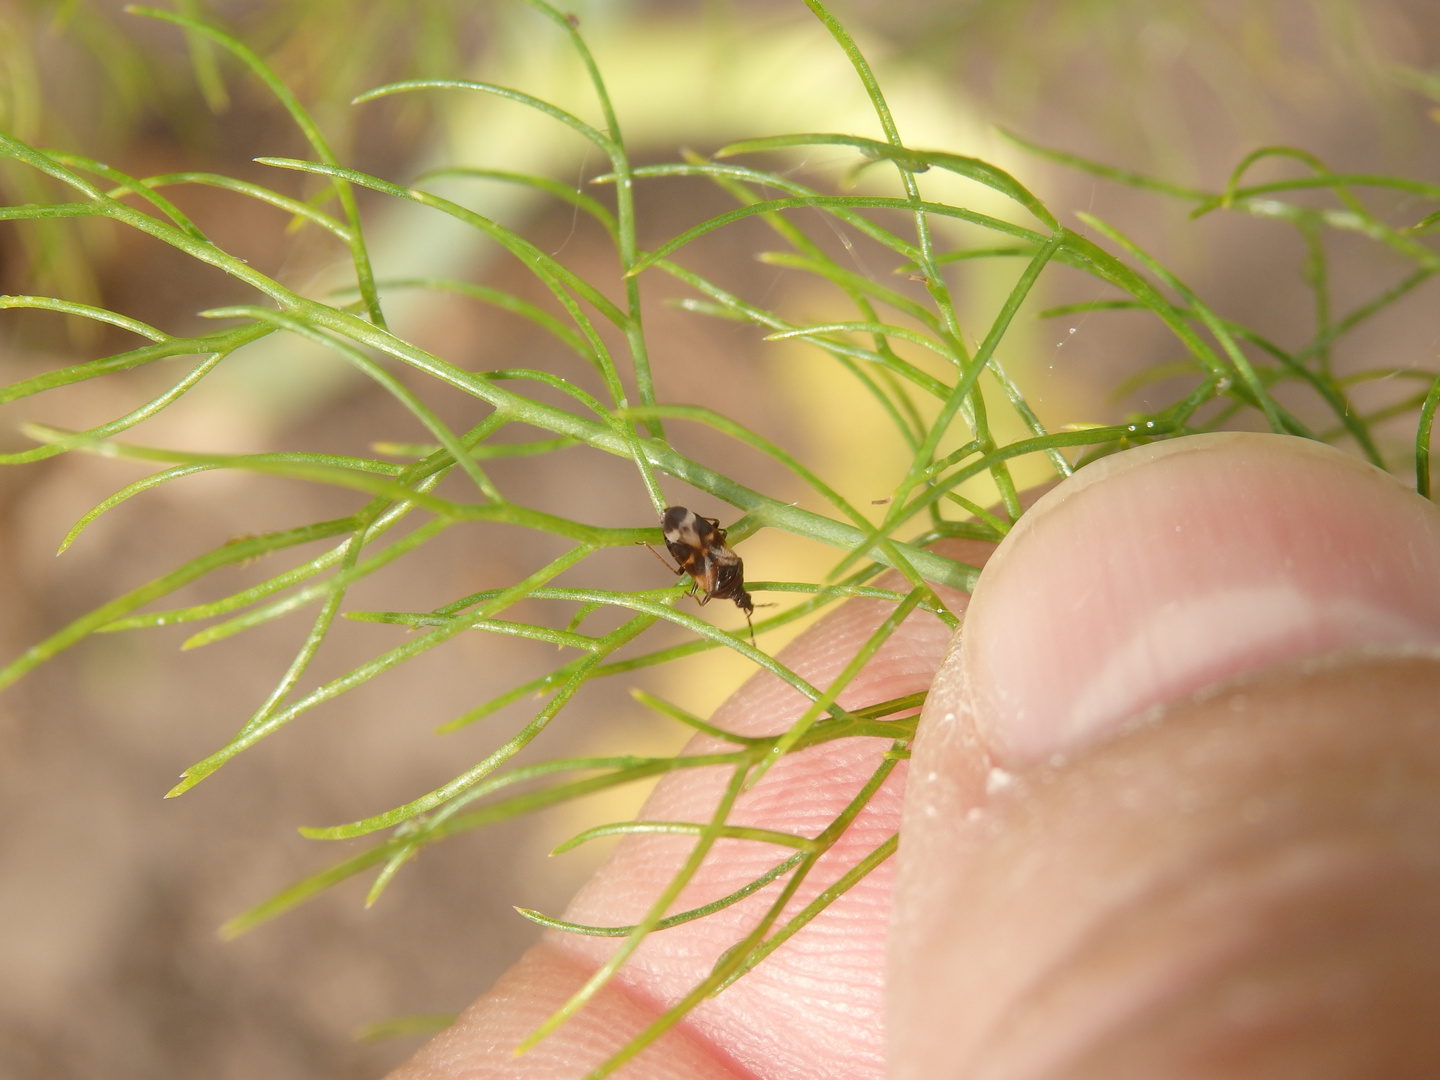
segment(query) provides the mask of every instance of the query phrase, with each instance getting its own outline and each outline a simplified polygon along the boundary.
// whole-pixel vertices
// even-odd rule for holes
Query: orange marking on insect
[[[701,517],[685,507],[667,507],[662,516],[662,530],[668,551],[679,565],[673,567],[652,545],[645,544],[669,569],[678,575],[689,574],[692,579],[691,593],[703,607],[710,599],[731,599],[745,615],[753,643],[753,601],[744,586],[742,559],[726,543],[727,530],[721,528],[717,519]],[[696,595],[699,588],[704,590],[704,596]]]

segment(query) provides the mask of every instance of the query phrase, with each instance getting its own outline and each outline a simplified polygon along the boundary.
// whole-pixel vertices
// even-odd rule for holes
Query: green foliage
[[[204,621],[190,648],[307,611],[311,628],[288,669],[231,741],[188,769],[170,794],[177,797],[304,713],[470,630],[520,637],[569,650],[551,672],[482,703],[445,726],[453,730],[537,694],[544,703],[495,750],[439,787],[377,816],[304,833],[320,840],[389,835],[229,922],[224,932],[241,933],[336,883],[375,868],[372,903],[404,864],[431,842],[606,789],[700,766],[730,770],[727,791],[708,821],[600,824],[561,847],[609,835],[663,832],[694,837],[690,858],[634,926],[583,927],[526,910],[521,914],[549,928],[621,939],[613,958],[531,1040],[532,1044],[585,1004],[649,934],[735,904],[775,881],[784,883],[757,924],[688,995],[595,1075],[608,1075],[699,1002],[742,976],[896,849],[892,836],[784,923],[785,905],[908,750],[922,696],[844,710],[836,700],[906,616],[919,609],[958,624],[933,584],[969,591],[978,571],[925,549],[938,536],[1002,537],[1022,511],[1012,462],[1035,457],[1061,477],[1098,454],[1234,422],[1242,413],[1274,431],[1351,443],[1384,467],[1373,425],[1419,408],[1413,459],[1419,491],[1429,495],[1429,440],[1440,380],[1366,415],[1352,403],[1352,389],[1372,379],[1415,374],[1379,368],[1339,376],[1329,361],[1337,342],[1439,272],[1440,186],[1390,177],[1337,174],[1302,152],[1272,147],[1246,157],[1221,192],[1192,190],[1024,144],[1041,157],[1186,204],[1194,216],[1223,212],[1285,221],[1306,238],[1316,318],[1311,340],[1289,349],[1223,317],[1166,267],[1105,221],[1085,216],[1091,237],[1069,228],[1013,175],[978,159],[905,146],[874,75],[852,39],[818,0],[806,0],[864,83],[885,140],[816,132],[736,143],[711,158],[633,168],[600,72],[575,25],[543,0],[526,0],[576,51],[600,105],[595,124],[517,89],[482,82],[432,79],[383,85],[358,99],[442,91],[501,96],[579,134],[606,157],[599,198],[577,192],[547,177],[467,170],[564,199],[600,223],[615,245],[617,280],[590,282],[524,236],[432,192],[346,168],[295,96],[256,53],[210,24],[168,11],[139,11],[240,62],[269,87],[311,147],[310,159],[261,159],[324,181],[326,198],[302,202],[256,184],[198,172],[137,178],[77,155],[43,150],[0,133],[0,154],[30,171],[47,198],[0,208],[0,220],[56,225],[70,218],[100,218],[147,234],[251,287],[256,302],[204,311],[224,328],[185,338],[91,305],[49,296],[0,296],[0,308],[36,308],[124,328],[150,343],[0,388],[0,404],[181,356],[193,367],[150,403],[83,432],[28,425],[36,447],[0,457],[12,465],[77,451],[155,461],[164,467],[109,497],[77,521],[61,548],[116,504],[198,471],[230,469],[351,489],[365,498],[350,515],[223,544],[85,615],[0,668],[0,687],[91,634]],[[678,606],[685,585],[635,592],[553,584],[601,550],[661,539],[657,527],[605,528],[531,508],[486,472],[489,459],[564,450],[626,459],[659,514],[665,504],[657,477],[674,477],[737,509],[730,542],[780,528],[839,553],[821,582],[757,581],[750,589],[797,601],[755,622],[756,639],[847,597],[872,597],[894,608],[833,683],[816,687],[738,632],[724,632]],[[695,293],[683,306],[815,345],[880,405],[909,461],[877,523],[793,453],[710,408],[658,401],[640,313],[640,274],[667,274]],[[233,455],[163,451],[116,438],[171,405],[238,350],[276,335],[321,344],[389,393],[431,433],[433,445],[378,445],[375,459],[293,452]],[[787,732],[767,739],[732,735],[648,694],[641,703],[733,748],[703,755],[579,757],[517,766],[513,761],[591,681],[714,649],[729,649],[798,690],[811,704]],[[1151,374],[1184,384],[1173,402],[1119,425],[1046,427],[1000,361],[1001,347],[1019,318],[1118,309],[1161,321],[1185,358]],[[422,612],[350,610],[346,592],[462,522],[502,524],[562,538],[568,550],[520,580]],[[533,369],[467,372],[389,331],[384,294],[403,288],[462,293],[545,329],[602,378],[605,398]],[[268,204],[343,241],[353,265],[357,300],[347,304],[300,295],[222,249],[160,192],[181,185],[212,185]],[[549,310],[510,292],[444,279],[379,280],[372,270],[355,188],[422,206],[496,242],[554,298]],[[785,753],[855,736],[891,740],[891,751],[838,817],[815,837],[728,825],[733,801]],[[765,259],[831,286],[854,312],[849,319],[810,323],[722,288],[683,265],[689,242],[748,217],[764,221],[785,249]],[[699,423],[778,462],[832,509],[817,514],[751,489],[673,448],[666,426]],[[699,223],[648,252],[638,248],[635,185],[677,177],[705,177],[735,199],[736,209]],[[853,149],[869,172],[887,168],[891,193],[835,193],[731,158],[817,145]],[[1405,263],[1407,274],[1339,318],[1330,311],[1326,237],[1356,233]],[[690,911],[666,914],[716,841],[730,836],[778,846],[776,865],[740,891]],[[339,616],[416,630],[404,643],[301,695],[299,684]],[[243,591],[184,607],[149,609],[184,586],[260,555],[278,555],[319,539],[331,547]],[[946,268],[982,263],[1008,291],[974,348],[968,347]],[[879,283],[836,261],[823,243],[831,223],[878,246],[923,287],[923,296]],[[1105,299],[1035,312],[1035,293],[1056,263],[1107,285]],[[426,381],[470,395],[482,419],[468,430],[451,430],[412,388]],[[988,213],[924,197],[924,173],[953,173],[1006,205]],[[1369,210],[1358,192],[1402,191],[1422,208],[1397,225]],[[684,631],[686,644],[618,654],[661,622]],[[1302,176],[1258,183],[1247,180],[1256,164],[1276,159],[1300,166]],[[988,476],[1002,507],[985,511],[961,487]],[[989,414],[1008,408],[1024,436],[1001,442]],[[585,618],[604,607],[622,616],[612,630],[584,632]],[[465,498],[437,495],[439,482],[456,470],[468,480]],[[497,442],[517,425],[542,431],[540,440]],[[504,618],[522,600],[546,619]],[[386,534],[414,515],[422,522],[395,541]],[[1320,191],[1334,206],[1303,200]]]

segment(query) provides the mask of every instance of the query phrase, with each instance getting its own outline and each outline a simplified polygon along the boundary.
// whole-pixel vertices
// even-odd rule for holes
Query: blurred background
[[[547,668],[546,646],[473,634],[309,714],[176,801],[161,801],[179,771],[225,742],[282,674],[310,622],[303,616],[182,654],[189,628],[95,636],[0,694],[0,1078],[376,1077],[414,1050],[416,1037],[358,1042],[362,1027],[402,1015],[458,1012],[537,936],[511,904],[555,913],[603,853],[598,844],[550,861],[544,852],[582,826],[633,814],[644,792],[627,792],[447,842],[413,862],[372,910],[354,881],[231,943],[215,936],[223,920],[349,850],[301,840],[294,827],[347,821],[415,797],[470,765],[512,729],[526,705],[444,738],[433,727]],[[1216,191],[1245,152],[1279,142],[1318,154],[1332,169],[1440,180],[1440,5],[1426,0],[852,0],[833,7],[876,65],[907,143],[986,158],[1012,171],[1072,227],[1076,210],[1099,214],[1156,254],[1222,314],[1293,346],[1314,329],[1301,239],[1278,224],[1217,214],[1190,224],[1183,205],[1044,162],[996,135],[1004,127],[1036,143]],[[537,171],[577,184],[605,168],[577,139],[506,104],[458,94],[405,95],[355,108],[354,94],[400,77],[474,77],[515,86],[595,116],[560,36],[520,3],[449,0],[177,0],[176,9],[217,19],[266,58],[313,111],[343,162],[402,183],[443,162]],[[254,180],[303,197],[315,189],[251,160],[308,153],[274,97],[225,57],[189,50],[183,33],[104,0],[0,0],[0,129],[37,145],[82,153],[136,176],[201,169]],[[743,137],[793,131],[878,132],[851,68],[800,0],[608,2],[573,6],[611,88],[633,158],[661,162]],[[57,561],[54,549],[79,514],[149,469],[74,453],[0,472],[0,653],[6,660],[93,607],[230,538],[353,510],[353,495],[236,475],[200,475],[147,494],[108,513]],[[786,447],[864,505],[887,494],[898,466],[863,440],[873,412],[812,350],[664,304],[682,291],[646,277],[647,331],[661,400],[716,407]],[[232,453],[291,448],[367,455],[376,439],[419,440],[422,432],[389,398],[336,361],[279,341],[246,351],[133,438],[142,443]],[[106,306],[176,333],[200,329],[199,310],[252,299],[241,286],[139,235],[117,229],[0,225],[0,293],[44,293]],[[1018,327],[1006,359],[1047,423],[1110,422],[1168,399],[1162,383],[1116,398],[1130,375],[1180,358],[1167,331],[1139,316],[1091,315]],[[592,685],[544,737],[543,756],[621,748],[673,752],[685,735],[644,713],[626,691],[639,684],[703,715],[746,674],[733,664],[688,662]],[[348,606],[418,610],[519,579],[543,556],[532,538],[455,528],[383,581],[366,581]],[[529,325],[461,300],[397,294],[388,310],[400,334],[464,368],[566,367],[554,344]],[[218,243],[291,286],[320,296],[344,252],[252,201],[198,186],[174,196]],[[605,525],[643,525],[653,512],[628,467],[566,457],[497,461],[496,479],[535,506]],[[491,247],[362,194],[381,274],[444,273],[542,298]],[[697,243],[682,261],[748,297],[815,315],[831,303],[810,282],[755,260],[774,240],[755,222]],[[132,346],[120,332],[29,311],[0,312],[0,384]],[[613,251],[568,205],[474,184],[466,197],[593,280],[613,274]],[[22,419],[77,426],[111,418],[158,393],[168,372],[143,370],[0,409],[0,453],[23,448]],[[1420,287],[1349,342],[1335,364],[1434,370],[1440,342],[1435,289]],[[705,183],[641,184],[641,244],[652,246],[733,204]],[[1357,237],[1333,249],[1334,310],[1347,311],[1399,277],[1404,266]],[[700,430],[675,430],[680,449],[780,498],[801,496],[776,467]],[[340,624],[306,684],[343,672],[399,640],[394,627]],[[805,577],[808,554],[766,533],[744,555],[766,578]],[[644,553],[612,552],[596,565],[623,587],[645,587],[658,570]],[[788,165],[805,180],[835,179],[853,159],[821,147]],[[7,165],[0,174],[7,204],[41,199],[32,176]],[[1061,278],[1053,303],[1101,299],[1098,284]],[[976,274],[961,304],[982,311],[998,287]],[[457,427],[475,422],[459,397],[430,403]],[[237,589],[277,568],[235,567],[220,585]],[[893,267],[858,249],[859,269],[888,276]],[[1403,424],[1381,446],[1403,459]]]

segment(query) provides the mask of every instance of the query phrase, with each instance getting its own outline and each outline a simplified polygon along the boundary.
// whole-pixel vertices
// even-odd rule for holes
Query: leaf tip
[[[244,916],[238,916],[227,921],[216,929],[216,936],[223,941],[233,941],[248,929]]]
[[[394,92],[394,87],[389,84],[364,91],[352,98],[350,105],[358,105],[367,103]]]
[[[173,786],[162,798],[169,799],[177,797],[183,794],[196,784],[201,777],[193,776],[192,777],[188,771],[181,774],[181,778],[180,782]]]

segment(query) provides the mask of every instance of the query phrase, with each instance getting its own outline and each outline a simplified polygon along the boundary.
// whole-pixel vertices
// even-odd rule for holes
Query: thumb
[[[961,635],[937,675],[912,759],[892,920],[887,1007],[893,1077],[1187,1077],[1440,1075],[1440,790],[1440,512],[1386,475],[1318,444],[1283,437],[1227,434],[1158,443],[1093,465],[1040,500],[986,566]]]

